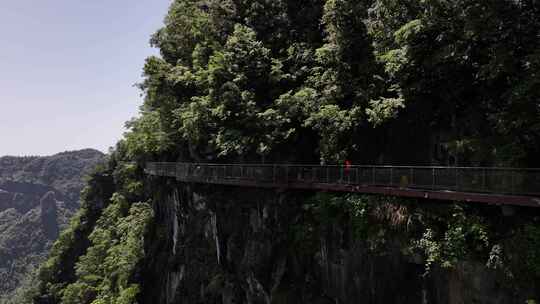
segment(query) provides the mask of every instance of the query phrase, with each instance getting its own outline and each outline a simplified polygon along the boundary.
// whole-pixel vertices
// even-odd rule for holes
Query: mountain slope
[[[49,249],[58,236],[59,231],[66,227],[69,220],[79,207],[80,192],[84,186],[83,177],[89,173],[104,157],[102,153],[95,150],[88,149],[79,151],[66,152],[47,157],[0,157],[0,298],[10,299],[12,293],[25,279],[46,257]]]

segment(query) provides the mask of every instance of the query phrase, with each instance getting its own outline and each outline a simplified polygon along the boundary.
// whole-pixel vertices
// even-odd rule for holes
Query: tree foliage
[[[291,154],[303,155],[304,161],[332,162],[361,155],[362,140],[394,120],[408,121],[413,119],[432,130],[432,134],[446,134],[443,144],[465,162],[508,164],[530,163],[539,146],[538,58],[539,10],[534,1],[406,1],[384,0],[352,1],[348,0],[306,1],[214,1],[176,0],[171,6],[163,27],[150,40],[161,52],[161,56],[148,58],[144,71],[145,79],[140,85],[146,97],[141,116],[128,124],[131,130],[126,136],[131,155],[206,160],[268,160],[295,161]]]
[[[145,93],[146,98],[140,118],[130,123],[131,130],[127,135],[129,148],[136,154],[155,155],[160,153],[190,159],[271,159],[288,158],[281,155],[292,147],[309,159],[330,162],[345,158],[350,152],[350,134],[360,127],[370,125],[365,113],[385,97],[397,98],[381,79],[373,76],[382,71],[375,58],[365,23],[368,3],[342,1],[307,1],[303,3],[284,1],[174,1],[162,27],[152,38],[152,44],[159,47],[162,56],[148,58],[144,71],[145,79],[140,86]],[[390,118],[389,114],[378,115],[383,111],[371,110],[370,116],[380,116],[381,121]]]
[[[144,256],[143,242],[145,231],[153,216],[153,212],[151,206],[145,203],[135,203],[130,208],[125,198],[116,193],[112,199],[112,203],[105,209],[89,237],[91,244],[84,255],[80,257],[75,267],[78,280],[66,286],[62,293],[62,303],[67,304],[83,303],[102,304],[122,304],[135,303],[140,288],[137,283],[132,283],[130,277],[136,269],[137,264]]]
[[[374,38],[377,57],[384,65],[390,81],[403,93],[405,104],[420,119],[427,119],[435,129],[446,129],[453,133],[448,142],[453,147],[459,142],[468,142],[466,149],[479,151],[475,157],[487,162],[501,164],[530,164],[538,151],[539,83],[538,73],[531,70],[537,68],[540,26],[540,13],[538,4],[533,1],[471,1],[465,0],[443,1],[406,1],[378,0],[371,6],[369,22],[370,32]]]

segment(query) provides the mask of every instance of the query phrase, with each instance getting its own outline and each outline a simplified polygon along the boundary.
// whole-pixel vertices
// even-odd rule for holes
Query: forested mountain
[[[428,200],[394,199],[382,196],[350,196],[184,184],[168,179],[149,179],[142,171],[147,161],[339,163],[346,159],[355,163],[520,166],[540,166],[540,3],[532,0],[441,1],[347,0],[310,1],[266,0],[174,0],[163,25],[152,37],[151,42],[161,53],[145,60],[144,80],[139,86],[146,97],[139,116],[126,124],[130,128],[112,154],[107,165],[93,173],[84,192],[82,209],[56,242],[49,258],[39,272],[39,284],[25,295],[36,303],[359,303],[537,303],[540,299],[540,215],[536,209],[518,209],[513,216],[503,217],[498,207],[483,207],[453,202],[438,205]]]
[[[0,157],[0,303],[17,303],[9,300],[16,296],[15,290],[22,284],[32,284],[27,277],[44,261],[49,249],[58,236],[59,231],[67,226],[69,219],[76,211],[80,204],[80,192],[84,185],[83,178],[104,156],[100,151],[87,150],[67,152],[48,157]]]

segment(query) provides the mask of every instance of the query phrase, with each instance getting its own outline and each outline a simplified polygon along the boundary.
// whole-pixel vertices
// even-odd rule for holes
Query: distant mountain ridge
[[[46,256],[50,247],[58,235],[58,231],[65,227],[79,206],[80,193],[84,186],[83,177],[89,173],[99,162],[103,160],[105,155],[99,151],[91,149],[86,149],[78,151],[70,151],[44,157],[32,156],[18,157],[10,156],[0,157],[0,303],[16,303],[16,290],[25,280],[29,272],[33,271]]]
[[[32,156],[30,157],[16,157],[10,156],[0,157],[0,183],[2,180],[23,181],[51,186],[68,196],[70,200],[77,201],[79,198],[79,193],[82,188],[84,183],[81,179],[97,162],[103,158],[104,154],[98,150],[90,149],[82,149],[84,150],[62,152],[51,156],[41,157]]]

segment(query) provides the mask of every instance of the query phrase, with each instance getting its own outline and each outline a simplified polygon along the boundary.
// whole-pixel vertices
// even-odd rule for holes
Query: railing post
[[[410,185],[413,186],[414,186],[414,168],[411,167],[410,170]]]
[[[513,169],[510,174],[511,176],[511,194],[515,194],[515,172]]]
[[[343,183],[344,181],[344,170],[343,166],[340,166],[340,178],[339,183]]]
[[[273,183],[275,184],[277,182],[276,177],[276,171],[277,165],[274,164],[272,167],[272,172],[273,170],[272,175]]]
[[[326,169],[327,177],[327,183],[330,183],[330,179],[329,168],[328,165]]]
[[[360,184],[359,177],[359,172],[358,167],[355,167],[356,180],[356,184],[358,185]]]
[[[377,168],[373,167],[372,168],[372,185],[375,185],[375,169]]]
[[[288,185],[289,177],[289,167],[290,166],[286,165],[286,171],[285,178],[286,178],[285,180]]]
[[[486,192],[486,170],[485,167],[482,171],[482,191]]]
[[[393,186],[393,167],[391,167],[390,170],[390,186]]]
[[[435,188],[435,168],[432,168],[432,190],[436,189]]]
[[[457,168],[455,168],[455,191],[458,191],[459,187],[459,169]]]

